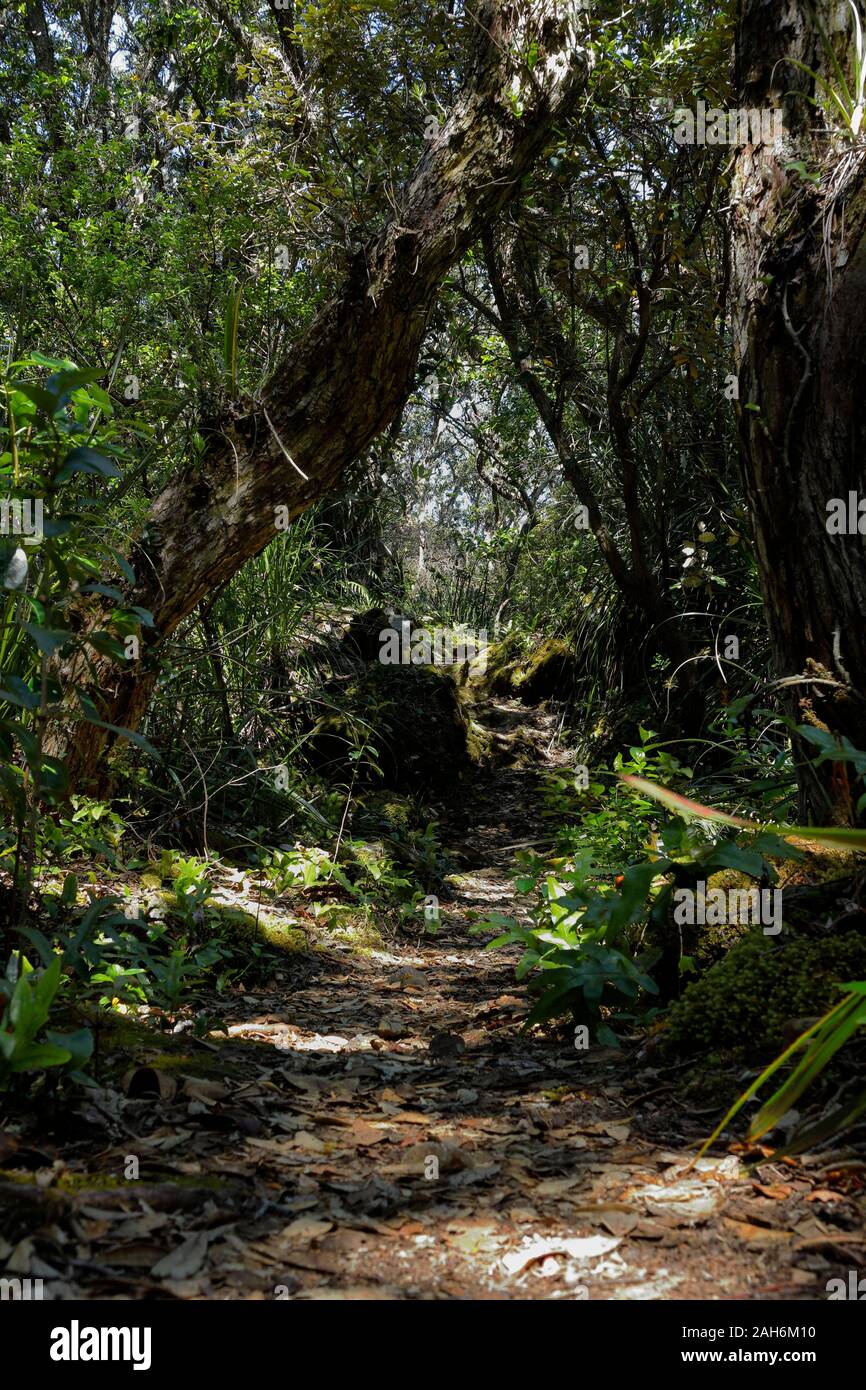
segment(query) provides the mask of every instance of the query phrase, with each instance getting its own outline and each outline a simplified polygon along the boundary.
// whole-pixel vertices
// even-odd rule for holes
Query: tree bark
[[[339,482],[345,468],[398,414],[412,390],[417,358],[437,289],[450,268],[512,196],[544,144],[553,124],[570,110],[584,84],[590,59],[577,28],[580,12],[565,0],[485,0],[474,9],[478,35],[461,95],[447,121],[425,151],[407,187],[398,213],[375,242],[358,253],[341,291],[278,365],[257,400],[235,401],[219,420],[199,426],[208,444],[200,467],[170,481],[155,503],[133,562],[137,580],[128,600],[152,611],[155,629],[144,630],[141,660],[122,670],[101,659],[91,671],[80,655],[67,664],[66,680],[100,694],[100,712],[108,723],[136,729],[156,681],[160,646],[197,604],[276,537],[278,520],[295,518]],[[70,777],[81,788],[105,785],[103,754],[109,733],[95,725],[79,722],[65,751]],[[531,67],[525,56],[534,43],[539,56]]]
[[[33,50],[37,66],[42,73],[51,77],[55,76],[57,70],[53,45],[50,35],[42,0],[25,0],[24,9],[24,17],[26,28]]]
[[[738,151],[732,202],[732,295],[735,350],[739,377],[739,428],[743,474],[754,525],[755,544],[776,670],[795,720],[850,738],[860,748],[866,740],[866,550],[862,534],[828,534],[828,503],[866,492],[866,145],[847,130],[814,73],[838,88],[825,45],[831,42],[851,85],[852,13],[832,0],[817,0],[814,9],[790,0],[744,0],[735,60],[735,83],[741,107],[782,109],[785,132],[773,143],[747,144]],[[802,815],[817,819],[854,820],[846,765],[826,763],[820,770],[802,767],[799,783]],[[798,160],[818,183],[790,168]],[[798,760],[810,750],[800,743]]]
[[[531,399],[559,459],[564,477],[586,510],[588,523],[603,559],[627,605],[646,623],[645,634],[650,654],[662,651],[672,663],[677,689],[673,722],[685,736],[698,732],[704,713],[703,701],[694,680],[694,666],[673,605],[646,558],[645,524],[640,505],[637,461],[623,401],[642,360],[649,331],[648,300],[640,334],[626,354],[625,331],[620,321],[616,368],[610,371],[607,386],[607,420],[611,442],[621,470],[622,496],[629,530],[630,556],[623,552],[604,520],[599,499],[587,469],[579,462],[563,418],[566,396],[581,379],[581,369],[551,309],[536,285],[529,255],[518,234],[486,232],[484,239],[486,265],[497,313],[495,317],[478,299],[473,302],[494,321],[512,358],[520,382]],[[558,364],[561,386],[555,398],[546,388],[528,360],[530,350],[539,356],[551,354]],[[604,419],[577,398],[576,405],[589,429],[602,428]]]

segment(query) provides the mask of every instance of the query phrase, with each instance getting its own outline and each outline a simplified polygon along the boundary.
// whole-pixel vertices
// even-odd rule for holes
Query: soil
[[[520,756],[464,775],[443,834],[463,861],[436,935],[401,935],[366,955],[340,948],[292,956],[269,988],[215,999],[229,1032],[197,1039],[185,1031],[164,1039],[129,1023],[130,1070],[122,1081],[96,1069],[100,1084],[44,1114],[0,1130],[0,1193],[5,1271],[43,1278],[46,1297],[130,1299],[824,1299],[828,1279],[864,1262],[864,1164],[844,1151],[801,1161],[762,1161],[748,1171],[734,1145],[695,1163],[696,1150],[719,1116],[682,1097],[680,1067],[653,1068],[639,1040],[620,1049],[576,1050],[571,1034],[522,1033],[525,1000],[514,979],[515,951],[487,951],[470,924],[484,910],[517,911],[511,876],[515,844],[546,837],[537,788],[538,771],[553,761],[554,714],[508,701],[491,701],[475,709],[503,753],[519,744]]]

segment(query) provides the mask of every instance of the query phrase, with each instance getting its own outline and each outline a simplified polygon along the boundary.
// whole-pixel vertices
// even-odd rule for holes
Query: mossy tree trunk
[[[741,107],[782,110],[785,132],[773,143],[747,144],[738,151],[732,200],[732,287],[735,349],[739,378],[739,427],[742,463],[776,671],[795,719],[864,745],[866,733],[866,545],[863,534],[828,532],[828,508],[833,499],[866,498],[866,141],[848,128],[821,81],[840,89],[827,46],[831,45],[851,86],[852,11],[833,0],[816,0],[814,7],[780,0],[744,0],[737,40],[735,78]],[[816,772],[805,765],[800,774],[801,813],[816,819],[855,820],[846,765],[828,763]]]

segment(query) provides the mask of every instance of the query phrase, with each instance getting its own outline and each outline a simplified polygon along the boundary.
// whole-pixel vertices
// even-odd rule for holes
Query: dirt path
[[[513,908],[510,845],[543,835],[534,780],[553,731],[550,717],[495,703],[482,713],[503,739],[521,722],[536,753],[527,766],[504,766],[467,782],[448,833],[466,860],[437,937],[396,940],[388,951],[361,958],[347,950],[298,959],[281,988],[233,998],[228,1040],[177,1038],[170,1069],[159,1046],[143,1034],[130,1095],[107,1085],[63,1113],[52,1142],[20,1140],[2,1157],[6,1266],[45,1278],[47,1296],[63,1297],[684,1299],[821,1298],[828,1275],[845,1267],[845,1195],[823,1192],[818,1168],[767,1164],[751,1179],[740,1176],[735,1156],[715,1157],[684,1173],[712,1118],[691,1109],[676,1093],[677,1072],[638,1071],[632,1052],[576,1052],[569,1042],[521,1036],[511,954],[485,952],[466,923],[474,910]],[[32,1181],[12,1183],[9,1169],[29,1172]]]

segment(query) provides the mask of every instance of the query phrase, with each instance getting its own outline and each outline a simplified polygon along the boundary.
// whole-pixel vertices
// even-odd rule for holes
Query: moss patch
[[[568,644],[560,639],[551,638],[541,643],[524,663],[514,680],[515,693],[526,703],[534,704],[552,697],[564,697],[574,682],[576,671],[574,656]]]
[[[781,946],[760,934],[751,933],[684,991],[683,998],[671,1008],[662,1044],[663,1050],[685,1056],[721,1049],[735,1051],[751,1061],[772,1057],[783,1043],[782,1025],[789,1019],[823,1014],[841,998],[837,984],[866,977],[866,940],[850,931],[818,940],[795,939]]]
[[[723,958],[727,952],[748,936],[752,929],[748,922],[730,921],[718,924],[704,924],[698,930],[693,954],[699,971],[703,972]],[[710,875],[707,881],[707,890],[720,889],[726,891],[732,889],[752,890],[755,886],[755,880],[744,874],[734,870],[725,869]]]
[[[342,919],[329,928],[326,942],[321,943],[326,946],[327,942],[338,943],[350,946],[360,955],[367,955],[372,952],[386,950],[388,944],[383,937],[372,915],[362,913],[349,918]]]
[[[469,719],[467,731],[467,750],[472,761],[479,764],[487,761],[490,757],[493,745],[493,739],[489,730],[485,728],[473,719]]]
[[[528,654],[524,652],[518,640],[509,635],[503,642],[491,645],[487,650],[486,688],[490,693],[519,698],[528,704],[536,704],[549,698],[566,696],[574,684],[576,677],[576,665],[573,651],[566,642],[558,638],[549,638],[536,644]]]
[[[377,833],[389,836],[403,834],[413,829],[422,828],[425,822],[423,810],[412,798],[402,796],[392,791],[369,791],[361,798],[352,820],[353,832],[361,834]]]
[[[514,694],[514,680],[525,662],[525,655],[521,641],[516,634],[510,634],[501,641],[489,644],[485,651],[485,669],[483,681],[485,689],[491,693],[508,696]]]

